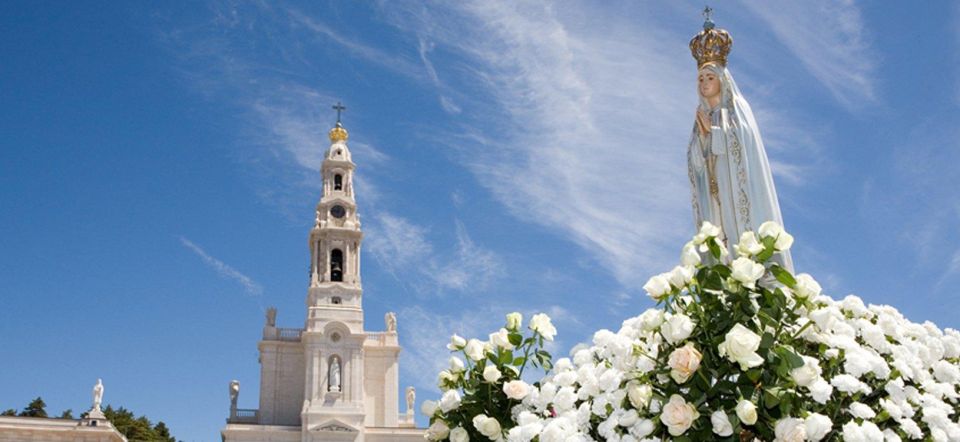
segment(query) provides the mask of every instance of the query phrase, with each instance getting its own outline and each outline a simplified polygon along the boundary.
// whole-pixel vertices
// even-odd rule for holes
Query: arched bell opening
[[[331,281],[338,282],[343,282],[343,252],[339,249],[334,249],[331,251],[330,268]]]

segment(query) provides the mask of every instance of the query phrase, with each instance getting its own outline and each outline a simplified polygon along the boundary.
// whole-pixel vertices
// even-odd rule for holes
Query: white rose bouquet
[[[487,342],[474,339],[467,340],[454,334],[448,347],[454,355],[450,359],[450,367],[438,374],[438,386],[443,392],[439,402],[425,401],[421,408],[422,412],[430,418],[430,425],[424,437],[429,440],[447,440],[459,442],[491,440],[504,441],[508,431],[519,425],[510,411],[537,390],[538,384],[531,385],[522,380],[524,370],[530,366],[546,371],[552,369],[552,356],[543,348],[546,341],[553,341],[557,331],[547,314],[538,314],[533,316],[528,327],[531,333],[526,337],[522,331],[522,314],[515,312],[506,315],[506,326],[489,335]]]
[[[733,258],[718,237],[721,230],[707,223],[681,253],[681,266],[652,278],[644,287],[659,306],[625,321],[617,333],[603,329],[594,334],[592,345],[575,346],[569,358],[558,359],[549,374],[536,384],[507,389],[513,402],[501,402],[497,429],[507,442],[673,441],[892,441],[911,440],[960,441],[960,331],[940,329],[930,322],[919,324],[908,321],[894,307],[869,305],[852,295],[838,301],[822,294],[820,285],[809,274],[794,275],[776,264],[775,255],[790,248],[794,239],[776,223],[765,223],[755,232],[746,232],[733,249],[737,256]],[[455,425],[464,426],[476,416],[494,416],[488,408],[456,419]],[[471,439],[484,441],[487,433],[468,427]],[[484,377],[481,369],[474,377]]]

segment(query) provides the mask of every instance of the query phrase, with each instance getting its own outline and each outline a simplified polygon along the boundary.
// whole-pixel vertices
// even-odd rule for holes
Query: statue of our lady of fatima
[[[692,202],[695,221],[698,228],[705,220],[720,227],[724,241],[731,251],[743,232],[756,229],[765,221],[774,221],[782,225],[782,218],[769,164],[758,126],[747,100],[743,97],[727,67],[727,58],[732,46],[732,39],[726,30],[716,28],[710,17],[710,8],[705,11],[706,20],[702,30],[690,41],[690,50],[698,65],[698,93],[700,98],[691,139],[688,145],[688,170],[692,193]],[[793,268],[790,254],[787,250],[774,256],[773,260],[792,272]]]

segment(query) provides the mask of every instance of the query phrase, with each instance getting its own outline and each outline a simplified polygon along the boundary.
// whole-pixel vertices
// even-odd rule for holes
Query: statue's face
[[[701,69],[698,75],[698,91],[701,96],[706,99],[710,99],[719,96],[721,89],[721,84],[718,75],[713,71],[709,69]]]

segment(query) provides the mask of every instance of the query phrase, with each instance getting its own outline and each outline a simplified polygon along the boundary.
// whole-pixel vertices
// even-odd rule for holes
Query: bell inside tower
[[[334,249],[331,251],[330,268],[331,281],[336,282],[343,282],[343,252],[339,249]]]

